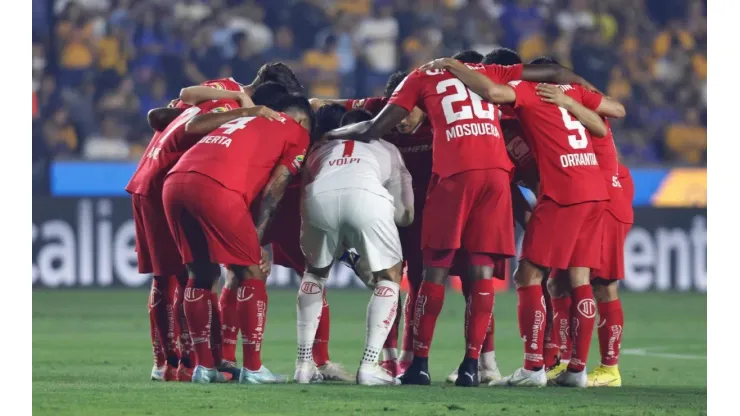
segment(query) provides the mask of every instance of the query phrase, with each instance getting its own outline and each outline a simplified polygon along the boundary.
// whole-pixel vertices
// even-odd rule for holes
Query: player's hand
[[[271,271],[271,263],[269,260],[267,251],[263,248],[261,248],[261,258],[259,266],[260,270],[266,275],[269,275]]]
[[[555,85],[547,84],[539,84],[536,89],[537,95],[541,97],[542,101],[549,103],[554,104],[561,107],[565,105],[570,98],[566,95],[562,89]]]
[[[284,120],[281,114],[267,107],[263,106],[255,106],[250,108],[251,116],[262,117],[272,120],[283,122]]]
[[[173,108],[181,101],[177,98],[175,99],[174,99],[169,103],[167,107],[169,108]]]
[[[424,65],[419,68],[420,70],[441,69],[445,69],[448,67],[447,62],[448,58],[438,58]]]

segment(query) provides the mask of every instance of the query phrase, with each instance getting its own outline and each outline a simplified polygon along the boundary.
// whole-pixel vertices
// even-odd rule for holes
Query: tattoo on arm
[[[270,222],[273,217],[277,207],[283,197],[286,188],[292,177],[292,175],[288,168],[280,164],[273,172],[270,179],[263,190],[258,216],[255,225],[260,243],[265,245],[264,236]]]

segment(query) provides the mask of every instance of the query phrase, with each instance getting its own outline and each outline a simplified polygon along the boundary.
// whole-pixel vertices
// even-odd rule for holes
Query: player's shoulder
[[[213,80],[209,80],[202,83],[201,86],[206,86],[218,89],[230,91],[240,91],[242,88],[241,84],[232,78],[230,77],[228,78],[222,78]]]

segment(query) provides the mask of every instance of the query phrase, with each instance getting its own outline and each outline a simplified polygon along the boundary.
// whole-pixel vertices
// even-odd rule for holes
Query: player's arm
[[[523,228],[525,228],[532,214],[532,208],[528,201],[524,196],[518,184],[511,182],[512,204],[514,219]]]
[[[537,86],[537,94],[541,97],[542,101],[556,105],[560,107],[564,108],[574,116],[590,131],[593,136],[601,138],[607,134],[607,127],[602,118],[597,112],[591,110],[568,95],[559,87],[555,85],[545,84],[541,84]]]
[[[582,77],[578,75],[568,68],[555,64],[524,64],[522,67],[522,80],[528,81],[553,83],[562,85],[575,84],[581,85],[587,89],[593,91],[599,91],[594,86]]]
[[[287,185],[291,182],[292,174],[288,168],[280,163],[273,171],[270,178],[262,191],[261,201],[255,225],[260,242],[263,245],[267,243],[263,239],[270,222],[284,194]]]
[[[243,91],[232,91],[224,90],[202,85],[198,85],[181,89],[179,98],[183,102],[190,105],[196,105],[202,102],[210,100],[233,100],[239,102],[242,107],[249,107],[254,105],[248,94]]]
[[[482,73],[471,69],[461,62],[452,58],[440,58],[421,68],[423,69],[427,67],[432,68],[444,69],[450,72],[461,81],[472,91],[479,95],[487,101],[497,104],[508,104],[516,101],[516,94],[513,88],[504,84],[498,84]]]
[[[241,117],[262,117],[283,122],[284,118],[280,114],[264,106],[256,106],[247,108],[239,108],[225,112],[213,112],[196,116],[185,125],[185,132],[188,134],[198,134],[203,135],[208,133],[228,122]]]
[[[391,175],[386,188],[394,199],[394,220],[397,226],[404,227],[411,225],[414,220],[414,196],[412,184],[412,177],[405,165],[398,149],[394,145],[392,150],[395,154],[391,170]]]
[[[164,108],[156,108],[149,111],[147,115],[147,120],[149,125],[156,131],[162,131],[176,118],[185,110],[178,108],[162,107]]]
[[[394,104],[387,104],[380,112],[380,113],[371,120],[350,125],[345,126],[328,132],[325,136],[330,140],[341,139],[368,142],[373,139],[377,139],[389,131],[409,114],[409,111],[402,107]]]
[[[615,118],[624,118],[626,114],[626,110],[623,104],[618,101],[606,96],[603,96],[600,104],[595,110],[598,114],[606,117]]]

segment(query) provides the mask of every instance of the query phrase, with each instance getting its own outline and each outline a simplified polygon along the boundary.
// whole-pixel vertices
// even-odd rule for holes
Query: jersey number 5
[[[562,107],[557,107],[560,109],[565,127],[570,131],[576,130],[578,134],[570,134],[568,138],[570,146],[574,149],[583,149],[587,147],[588,143],[587,137],[585,132],[585,128],[578,120],[574,120],[566,109]]]
[[[472,119],[474,116],[480,119],[484,119],[495,120],[495,108],[493,104],[487,102],[483,102],[480,96],[466,87],[463,82],[456,78],[451,78],[438,83],[435,91],[439,94],[445,94],[449,88],[454,88],[454,93],[443,97],[441,104],[447,123],[450,124],[460,120],[465,120]],[[459,112],[453,109],[453,104],[459,102],[466,101],[469,99],[472,105],[462,105]]]

